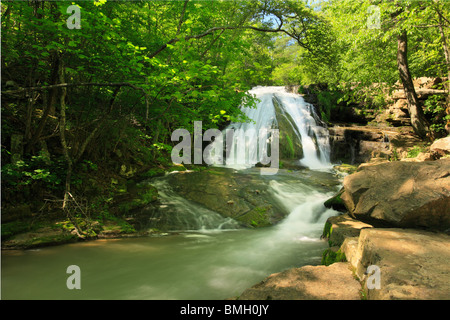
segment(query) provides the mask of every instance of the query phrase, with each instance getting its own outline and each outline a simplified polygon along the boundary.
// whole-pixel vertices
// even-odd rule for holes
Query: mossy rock
[[[134,227],[126,221],[122,219],[116,218],[117,219],[112,219],[108,220],[103,223],[102,230],[99,234],[100,239],[101,238],[108,237],[119,237],[124,234],[132,234],[136,233],[136,231]]]
[[[149,184],[145,184],[131,185],[128,186],[128,191],[124,193],[116,194],[114,201],[120,213],[126,213],[133,210],[144,207],[158,200],[158,190],[153,186]]]
[[[243,215],[236,218],[236,220],[244,224],[245,226],[255,228],[266,227],[272,225],[272,223],[270,219],[272,207],[269,205],[270,206],[262,207],[256,207],[251,210]]]
[[[278,128],[280,132],[279,139],[279,155],[281,159],[301,159],[303,156],[303,150],[301,141],[298,136],[299,134],[292,125],[294,122],[291,116],[283,111],[278,100],[274,97],[273,104],[275,109],[277,121]]]
[[[341,189],[336,195],[324,202],[324,206],[327,208],[331,208],[337,211],[344,212],[348,211],[347,210],[343,201],[341,198],[342,193],[343,195],[344,189]]]
[[[182,165],[174,165],[170,167],[165,171],[169,172],[182,171],[186,171],[187,169]]]
[[[338,171],[343,173],[352,174],[356,172],[358,168],[358,166],[353,165],[344,163],[343,164],[334,166],[333,168]]]
[[[77,236],[61,228],[55,227],[55,225],[49,225],[31,231],[23,232],[13,236],[6,240],[2,239],[2,248],[9,249],[27,249],[45,246],[56,245],[72,242],[79,240]]]
[[[165,174],[165,170],[161,168],[157,167],[150,169],[144,173],[140,175],[140,178],[143,179],[150,179],[155,177],[164,176]]]
[[[57,245],[73,242],[75,242],[79,238],[75,235],[71,234],[67,234],[63,234],[46,236],[33,238],[24,243],[24,247],[27,248],[33,248],[46,246]]]
[[[322,261],[321,260],[322,265],[328,266],[334,263],[339,262],[345,262],[347,261],[346,257],[344,253],[340,251],[339,247],[332,247],[330,248],[329,248],[323,252]]]
[[[325,223],[322,235],[322,238],[327,239],[329,239],[333,230],[332,225],[330,222],[326,221],[326,223]]]

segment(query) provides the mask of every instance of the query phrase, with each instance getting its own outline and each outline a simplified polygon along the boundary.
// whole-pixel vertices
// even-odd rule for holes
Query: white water
[[[254,121],[249,123],[233,123],[229,125],[224,132],[225,137],[227,131],[232,129],[235,133],[231,142],[226,141],[231,147],[229,153],[226,157],[226,166],[239,169],[254,166],[256,163],[261,162],[269,147],[270,138],[262,140],[267,143],[260,148],[259,144],[260,140],[258,134],[262,128],[264,130],[269,130],[277,127],[277,122],[275,110],[273,103],[274,98],[278,99],[284,112],[290,115],[294,122],[294,129],[303,146],[303,158],[299,159],[299,164],[312,169],[327,169],[331,168],[330,159],[330,151],[328,131],[323,125],[310,104],[306,103],[300,95],[287,92],[284,87],[257,87],[249,91],[250,94],[254,94],[260,101],[255,108],[242,107],[241,109],[245,115]],[[216,155],[213,151],[210,156],[211,162],[215,164],[222,164],[222,155]],[[213,150],[220,149],[214,147]]]
[[[165,179],[154,179],[151,183],[158,191],[158,197],[160,204],[157,217],[153,218],[160,220],[166,226],[174,226],[170,231],[179,231],[178,227],[183,231],[208,231],[231,230],[239,228],[239,224],[235,220],[221,216],[220,214],[198,204],[185,199],[173,190]]]

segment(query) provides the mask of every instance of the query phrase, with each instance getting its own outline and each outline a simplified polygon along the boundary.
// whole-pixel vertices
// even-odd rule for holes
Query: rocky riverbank
[[[359,167],[356,172],[345,177],[342,190],[326,204],[342,211],[340,215],[329,218],[324,227],[323,238],[328,241],[329,247],[323,254],[323,266],[306,266],[271,275],[260,283],[246,290],[238,298],[243,300],[250,299],[320,299],[353,300],[365,299],[374,300],[413,299],[431,300],[440,299],[450,299],[450,268],[448,264],[450,260],[450,165],[450,137],[436,141],[430,148],[432,156],[425,161],[420,157],[391,162],[364,164]]]

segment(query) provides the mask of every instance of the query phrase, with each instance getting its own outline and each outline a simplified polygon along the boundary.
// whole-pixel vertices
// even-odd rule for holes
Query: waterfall
[[[289,115],[288,123],[292,126],[292,130],[302,145],[303,156],[298,159],[298,164],[313,169],[330,168],[330,148],[328,131],[316,113],[312,105],[305,102],[302,96],[292,93],[288,93],[284,87],[256,87],[249,91],[260,101],[255,108],[241,107],[242,112],[253,122],[245,123],[231,123],[224,132],[225,136],[232,139],[226,142],[225,166],[237,168],[251,167],[260,162],[270,149],[270,137],[258,137],[259,130],[267,130],[278,128],[279,116],[274,105],[276,99],[282,113]],[[222,164],[221,160],[223,155],[217,155],[213,152],[209,156],[210,162],[216,165]],[[228,135],[230,131],[234,132],[233,136]],[[217,150],[213,146],[210,150]],[[262,140],[264,145],[260,145]]]

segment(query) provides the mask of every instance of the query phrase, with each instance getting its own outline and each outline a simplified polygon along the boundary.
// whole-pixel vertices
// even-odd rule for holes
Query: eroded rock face
[[[375,157],[383,158],[387,160],[391,157],[390,145],[387,138],[387,133],[386,133],[378,128],[360,127],[342,127],[337,126],[329,128],[330,135],[331,159],[334,162],[343,161],[350,164],[366,162]]]
[[[353,276],[348,263],[342,262],[340,263],[335,263],[329,266],[306,266],[299,268],[293,268],[279,273],[273,274],[258,284],[246,290],[239,296],[239,300],[361,300],[360,292],[361,285]]]
[[[359,172],[344,178],[344,192],[341,197],[351,216],[359,220],[378,226],[389,226],[413,228],[426,228],[444,230],[450,228],[450,159],[442,159],[437,161],[417,162],[390,162],[377,165],[361,167]]]
[[[367,294],[367,298],[373,300],[412,299],[429,300],[450,299],[450,252],[450,236],[443,233],[434,233],[420,230],[404,229],[371,229],[362,229],[358,242],[357,249],[352,243],[356,238],[348,238],[346,252],[347,259],[356,270],[357,276],[364,282],[363,287]],[[379,289],[367,289],[366,283],[371,275],[366,274],[368,266],[376,266],[379,270]]]

